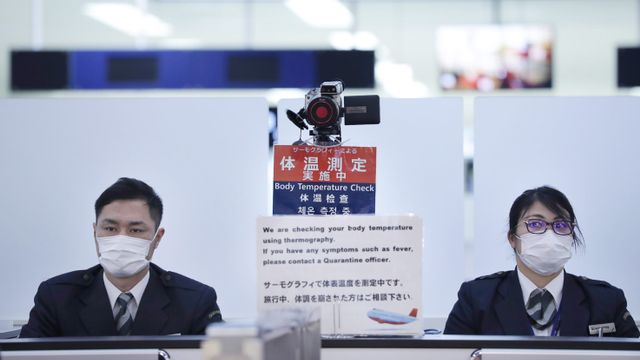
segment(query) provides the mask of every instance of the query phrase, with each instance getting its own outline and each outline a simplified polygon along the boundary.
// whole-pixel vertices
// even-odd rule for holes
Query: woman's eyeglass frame
[[[526,219],[528,220],[523,220],[525,227],[529,233],[536,234],[544,234],[550,226],[553,232],[558,235],[565,236],[572,235],[574,232],[574,228],[576,224],[571,222],[567,220],[562,219],[554,220],[553,222],[549,222],[545,220],[541,219]],[[533,231],[529,222],[533,223],[537,222],[545,225],[541,231],[534,228]],[[568,233],[563,233],[558,231],[557,224],[562,224],[567,225]]]

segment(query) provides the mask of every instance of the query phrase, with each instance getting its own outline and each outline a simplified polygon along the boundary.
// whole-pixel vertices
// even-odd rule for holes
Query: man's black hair
[[[122,177],[104,191],[98,198],[95,203],[95,212],[97,220],[104,206],[118,200],[144,200],[148,206],[150,215],[155,224],[156,231],[160,224],[163,212],[163,205],[161,199],[151,187],[142,181],[131,178]]]

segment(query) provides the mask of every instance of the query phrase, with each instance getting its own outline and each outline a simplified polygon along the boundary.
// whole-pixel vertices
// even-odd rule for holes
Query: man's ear
[[[162,228],[159,228],[156,235],[154,249],[157,248],[159,244],[165,233],[165,229],[161,227]]]
[[[98,246],[96,232],[96,223],[93,223],[93,232],[94,242],[96,249],[97,256],[100,257],[99,247]]]
[[[150,261],[153,257],[154,253],[158,246],[165,232],[164,228],[159,228],[156,233],[156,234],[155,238],[151,240],[152,244],[146,257],[146,259]]]

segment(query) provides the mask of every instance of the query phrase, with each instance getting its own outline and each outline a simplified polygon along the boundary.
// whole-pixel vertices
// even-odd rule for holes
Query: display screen
[[[11,51],[11,90],[48,90],[65,89],[68,85],[68,56],[66,52],[60,51]]]
[[[375,66],[375,55],[373,51],[342,51],[329,50],[317,52],[316,60],[316,81],[318,84],[324,81],[342,80],[346,88],[373,88],[375,84],[374,70]]]
[[[618,87],[640,87],[640,47],[617,48],[617,81]]]
[[[158,62],[156,57],[146,56],[127,57],[113,56],[108,59],[108,78],[110,82],[152,82],[157,80],[158,76]]]
[[[229,81],[236,82],[277,82],[280,77],[279,59],[277,55],[259,55],[248,53],[244,55],[230,55],[228,58],[227,76]]]
[[[506,89],[552,88],[552,80],[553,31],[549,26],[500,25],[483,25],[479,26],[448,26],[439,28],[436,35],[437,57],[439,69],[439,84],[442,90],[471,90],[488,91]]]

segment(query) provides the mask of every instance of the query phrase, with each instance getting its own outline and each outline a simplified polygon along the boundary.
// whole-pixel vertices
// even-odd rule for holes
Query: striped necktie
[[[129,335],[131,331],[133,323],[133,318],[131,313],[127,305],[133,300],[133,296],[129,293],[121,293],[117,299],[113,311],[114,317],[116,324],[116,328],[118,335]]]
[[[526,305],[526,309],[532,326],[539,330],[542,330],[548,327],[552,322],[557,312],[555,302],[552,294],[545,289],[536,288],[536,289],[532,291],[528,301]]]

